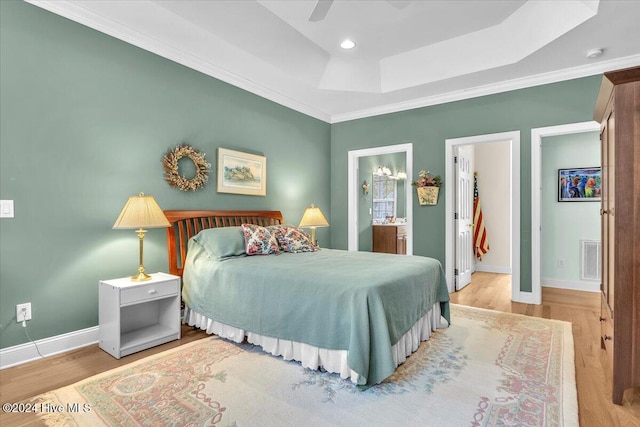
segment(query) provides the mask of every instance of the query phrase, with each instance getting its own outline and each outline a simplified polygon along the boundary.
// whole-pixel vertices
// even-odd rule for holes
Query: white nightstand
[[[180,338],[180,277],[163,273],[151,274],[152,279],[144,282],[137,282],[131,281],[130,277],[110,280],[100,280],[99,285],[99,346],[117,359],[127,355]]]

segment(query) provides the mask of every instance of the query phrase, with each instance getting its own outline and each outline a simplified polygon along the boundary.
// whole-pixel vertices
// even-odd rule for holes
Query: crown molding
[[[111,19],[105,18],[70,0],[47,1],[43,0],[24,0],[24,1],[138,47],[225,82],[293,110],[331,124],[403,111],[505,92],[599,74],[609,71],[627,68],[640,65],[640,54],[622,58],[525,77],[500,82],[396,103],[387,104],[346,113],[329,114],[305,103],[219,67],[199,57],[192,55]]]
[[[600,74],[608,71],[628,68],[640,65],[640,55],[633,55],[608,61],[602,61],[597,63],[550,72],[476,87],[469,89],[451,92],[408,101],[385,105],[342,114],[331,115],[331,124],[414,109],[483,96],[495,94],[547,84]]]
[[[103,17],[72,1],[66,0],[51,1],[37,0],[23,0],[26,2],[111,36],[125,42],[148,51],[249,92],[309,116],[330,123],[331,116],[311,106],[219,67],[194,55],[189,54],[170,45],[113,20]]]

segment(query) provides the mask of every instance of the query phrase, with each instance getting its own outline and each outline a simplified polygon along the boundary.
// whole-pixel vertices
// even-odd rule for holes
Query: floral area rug
[[[459,426],[578,426],[578,416],[571,323],[549,320],[452,305],[452,326],[436,332],[390,377],[382,383],[367,389],[360,388],[334,374],[302,368],[299,364],[274,357],[249,344],[237,344],[215,337],[203,339],[92,377],[75,384],[36,397],[33,401],[42,408],[42,419],[50,425],[100,426]]]

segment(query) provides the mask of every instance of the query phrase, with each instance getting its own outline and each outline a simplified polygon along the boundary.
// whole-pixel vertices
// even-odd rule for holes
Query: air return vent
[[[588,280],[599,281],[601,276],[601,245],[600,241],[590,240],[580,240],[581,248],[581,280]]]

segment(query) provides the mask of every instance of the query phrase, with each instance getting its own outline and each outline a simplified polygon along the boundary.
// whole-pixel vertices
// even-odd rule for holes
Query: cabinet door
[[[606,300],[611,312],[611,317],[615,319],[614,306],[615,282],[615,271],[613,267],[615,264],[615,240],[614,236],[615,230],[616,187],[615,176],[616,164],[615,147],[615,122],[614,111],[612,110],[607,119],[605,128],[607,152],[607,193],[606,197],[607,205],[605,217],[607,222],[606,229],[607,227],[606,245],[608,253],[607,256],[607,283]]]
[[[406,227],[402,226],[398,226],[397,229],[397,237],[396,252],[397,254],[406,255],[406,246],[407,236]]]
[[[373,225],[373,251],[378,252],[396,254],[396,227],[384,225]]]
[[[601,306],[601,346],[607,350],[607,354],[613,367],[613,331],[614,325],[613,321],[614,271],[613,265],[615,253],[615,241],[613,237],[615,217],[615,146],[613,112],[609,112],[603,124],[601,135],[601,161],[602,165],[601,204],[602,271],[601,280],[602,301]]]
[[[609,290],[609,197],[609,129],[606,125],[606,120],[600,132],[600,154],[602,166],[602,181],[600,184],[601,197],[600,218],[600,238],[602,242],[601,263],[602,269],[601,276],[600,291],[602,291],[602,303],[606,304],[608,300]]]

